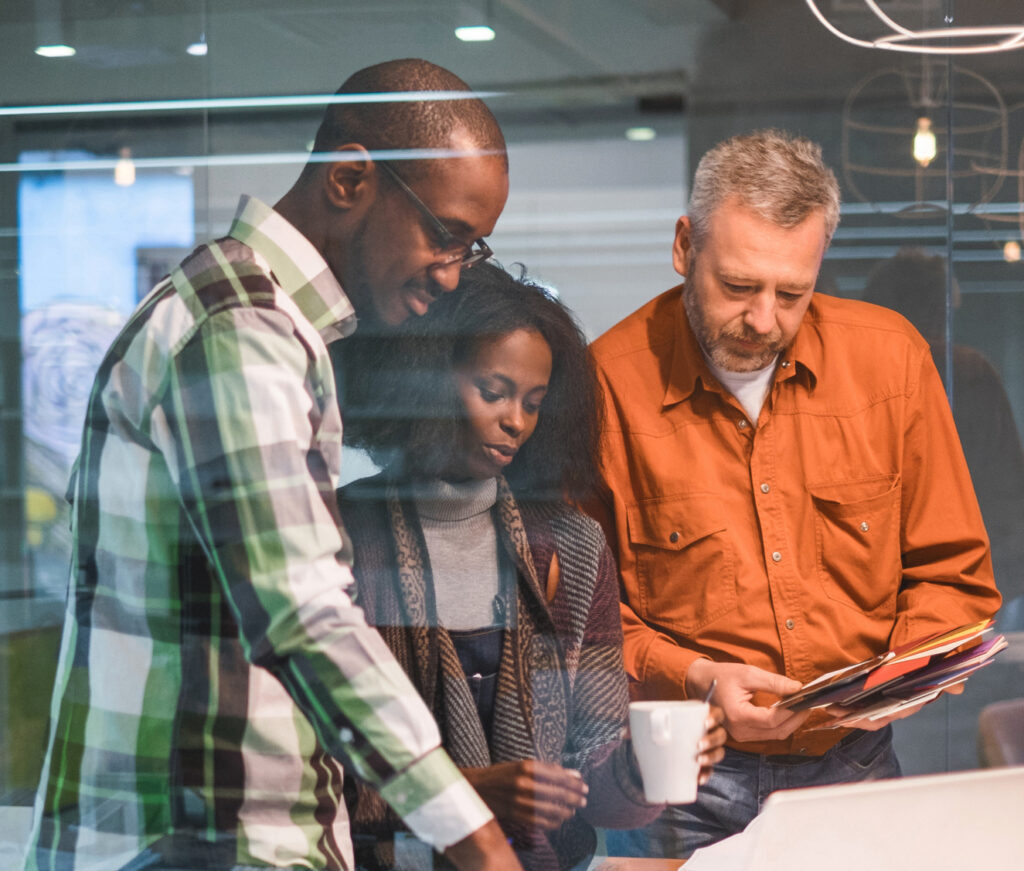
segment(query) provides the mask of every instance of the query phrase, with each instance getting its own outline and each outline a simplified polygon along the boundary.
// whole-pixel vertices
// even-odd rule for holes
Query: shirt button
[[[739,429],[743,430],[747,428],[748,424],[746,419],[739,420],[737,425]]]
[[[809,750],[805,747],[801,747],[803,748],[800,748],[799,753],[801,755],[807,755]]]
[[[782,368],[788,368],[791,362],[787,360],[783,360],[780,364]]]
[[[669,536],[670,542],[674,543],[678,542],[680,536],[677,531],[673,531]]]
[[[771,489],[769,483],[761,483],[760,488],[761,492],[767,494]]]
[[[773,561],[780,562],[782,558],[782,554],[778,551],[774,551],[771,556]]]
[[[862,532],[867,532],[870,528],[868,523],[865,521],[860,523],[860,527],[859,527]]]
[[[795,626],[795,622],[791,619],[787,619],[785,622],[785,625],[788,630],[792,630]]]

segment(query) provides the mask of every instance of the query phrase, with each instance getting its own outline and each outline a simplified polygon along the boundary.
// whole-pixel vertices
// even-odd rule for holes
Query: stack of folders
[[[1004,636],[991,634],[993,620],[987,619],[946,632],[917,639],[862,662],[825,674],[804,685],[800,690],[780,700],[776,705],[793,711],[837,705],[845,709],[844,717],[827,724],[827,728],[837,728],[861,719],[878,719],[890,716],[902,710],[934,699],[944,690],[966,681],[971,673],[991,663],[995,655],[1008,646]]]

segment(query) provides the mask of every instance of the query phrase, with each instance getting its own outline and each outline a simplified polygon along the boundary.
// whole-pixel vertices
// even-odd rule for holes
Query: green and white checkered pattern
[[[326,343],[355,327],[352,306],[316,249],[276,212],[254,199],[243,199],[229,236],[198,249],[142,302],[107,354],[92,389],[73,489],[74,554],[47,756],[36,808],[30,869],[114,868],[167,835],[209,848],[210,862],[343,869],[352,865],[340,761],[381,790],[418,836],[440,848],[460,840],[491,817],[440,747],[437,728],[409,681],[346,593],[351,580],[334,495],[340,463],[341,422]]]

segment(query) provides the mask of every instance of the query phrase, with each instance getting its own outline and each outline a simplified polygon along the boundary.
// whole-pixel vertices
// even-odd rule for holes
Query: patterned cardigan
[[[554,833],[523,832],[504,826],[526,870],[549,871],[572,867],[593,853],[597,842],[593,827],[632,828],[652,821],[664,806],[645,803],[640,776],[628,741],[622,740],[628,712],[627,686],[622,660],[617,573],[612,556],[597,522],[564,504],[517,504],[504,480],[499,478],[499,499],[493,511],[500,544],[513,551],[516,538],[527,541],[529,554],[512,555],[519,566],[518,633],[535,633],[524,645],[532,651],[545,641],[554,652],[561,680],[552,682],[549,664],[527,680],[504,681],[504,687],[514,686],[515,704],[501,705],[501,678],[489,759],[461,752],[464,732],[479,728],[475,708],[453,710],[444,700],[446,681],[428,677],[423,663],[439,656],[436,645],[409,642],[409,627],[390,624],[408,622],[409,600],[406,539],[422,550],[429,586],[429,561],[413,502],[401,499],[382,475],[350,485],[339,492],[339,508],[353,547],[357,597],[369,623],[377,627],[438,718],[444,746],[462,766],[536,757],[579,770],[589,787],[587,806]],[[349,788],[353,833],[358,843],[386,837],[402,826],[371,789],[360,784]],[[540,589],[557,551],[560,579],[550,603]],[[515,721],[523,711],[524,723],[504,724],[503,710]],[[376,861],[367,864],[388,867],[378,848]],[[442,630],[423,628],[432,640]],[[526,535],[503,534],[510,527]]]

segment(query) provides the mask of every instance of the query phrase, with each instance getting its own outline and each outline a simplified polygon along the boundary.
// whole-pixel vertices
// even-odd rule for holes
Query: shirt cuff
[[[709,658],[680,646],[659,632],[648,647],[644,661],[641,696],[651,699],[686,699],[685,678],[690,665],[697,659]]]
[[[399,815],[416,837],[425,842],[439,852],[464,839],[490,821],[494,816],[461,774],[443,748],[437,748],[415,762],[401,774],[380,789],[380,794]]]

